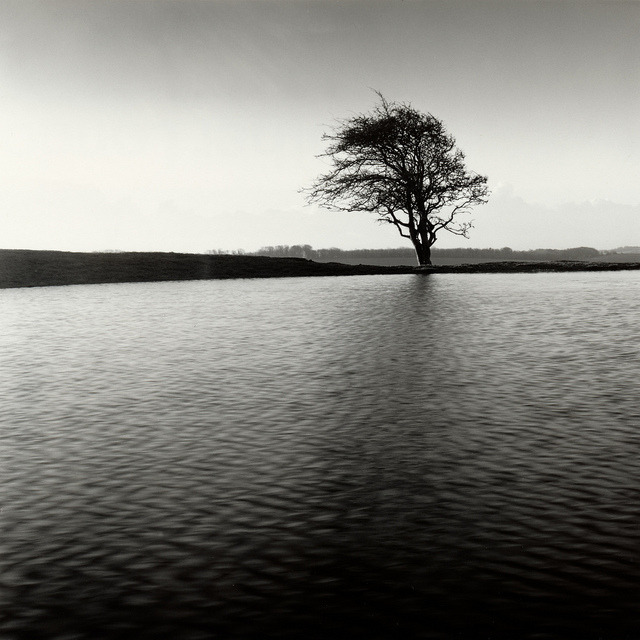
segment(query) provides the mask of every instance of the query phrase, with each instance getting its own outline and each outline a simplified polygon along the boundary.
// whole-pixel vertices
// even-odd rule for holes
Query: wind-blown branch
[[[464,153],[457,148],[454,137],[447,132],[442,122],[429,113],[423,114],[406,104],[388,102],[381,93],[376,92],[380,100],[370,114],[362,114],[340,122],[332,132],[322,135],[328,145],[321,157],[330,158],[331,170],[320,176],[311,187],[305,190],[308,202],[339,211],[362,211],[376,214],[380,222],[394,224],[401,236],[412,240],[420,264],[429,264],[430,248],[435,242],[439,231],[445,230],[453,234],[466,237],[473,224],[462,218],[476,206],[486,203],[489,195],[486,177],[466,171]]]

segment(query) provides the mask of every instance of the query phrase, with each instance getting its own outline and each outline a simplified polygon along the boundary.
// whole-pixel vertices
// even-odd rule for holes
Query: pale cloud
[[[29,248],[201,250],[219,247],[251,249],[270,244],[358,247],[400,246],[404,240],[366,215],[322,212],[306,207],[299,191],[323,171],[321,135],[334,120],[369,109],[375,100],[371,87],[442,118],[467,155],[470,168],[488,176],[495,195],[475,213],[476,227],[466,245],[523,248],[588,244],[600,248],[640,242],[637,220],[640,165],[640,69],[638,65],[640,4],[620,2],[478,2],[471,0],[394,2],[374,0],[295,2],[283,0],[64,0],[3,0],[0,4],[0,97],[3,116],[0,120],[0,246]],[[463,240],[443,235],[438,246],[459,246]],[[494,185],[513,184],[512,194]]]
[[[471,232],[469,240],[465,241],[465,246],[493,247],[498,248],[509,246],[514,249],[549,248],[564,248],[582,246],[589,246],[600,249],[610,249],[627,244],[634,244],[636,239],[640,239],[640,205],[624,204],[603,200],[576,202],[565,202],[558,205],[550,206],[528,201],[516,195],[511,185],[506,185],[495,192],[489,204],[478,209],[475,215],[475,227]],[[443,235],[443,242],[438,245],[459,246],[461,243],[445,240]]]

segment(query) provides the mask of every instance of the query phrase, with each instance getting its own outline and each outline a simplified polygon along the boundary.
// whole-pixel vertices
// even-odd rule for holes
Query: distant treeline
[[[580,247],[560,250],[552,249],[539,249],[524,251],[516,251],[508,247],[498,249],[485,249],[463,248],[450,249],[436,248],[432,249],[432,258],[479,259],[502,261],[507,260],[530,261],[583,260],[589,260],[598,256],[602,253],[593,247]],[[259,251],[246,255],[254,255],[276,257],[296,257],[325,262],[358,259],[405,258],[410,261],[415,260],[415,253],[411,248],[345,250],[337,248],[319,249],[314,249],[309,245],[280,245],[263,247]]]

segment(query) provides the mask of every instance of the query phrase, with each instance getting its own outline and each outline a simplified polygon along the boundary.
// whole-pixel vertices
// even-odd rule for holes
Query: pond
[[[327,638],[341,636],[377,638],[639,637],[638,588],[640,581],[640,354],[640,272],[413,275],[125,284],[2,290],[0,329],[0,635],[9,638]]]

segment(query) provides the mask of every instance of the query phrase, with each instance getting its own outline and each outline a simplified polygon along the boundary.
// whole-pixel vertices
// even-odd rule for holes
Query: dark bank
[[[635,262],[551,261],[504,261],[473,264],[437,265],[418,268],[406,265],[344,264],[336,262],[320,262],[294,257],[272,257],[249,255],[223,255],[147,252],[102,253],[24,250],[0,250],[0,288],[29,287],[129,282],[177,281],[219,279],[402,274],[420,273],[506,273],[546,271],[605,271],[639,269],[640,263]]]

